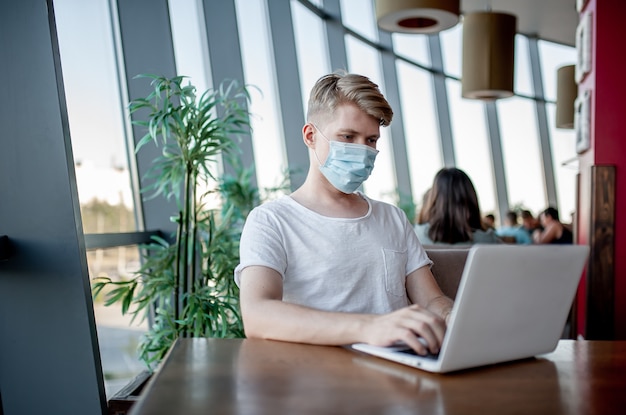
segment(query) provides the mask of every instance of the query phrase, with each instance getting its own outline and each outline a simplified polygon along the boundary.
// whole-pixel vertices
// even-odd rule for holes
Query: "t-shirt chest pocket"
[[[384,248],[382,249],[385,272],[385,288],[388,293],[397,296],[402,296],[406,295],[406,290],[405,286],[406,276],[407,251],[400,251]]]

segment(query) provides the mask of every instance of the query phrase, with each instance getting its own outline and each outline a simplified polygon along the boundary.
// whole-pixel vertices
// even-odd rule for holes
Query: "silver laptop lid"
[[[589,247],[574,245],[540,245],[530,246],[508,245],[476,245],[471,248],[467,258],[453,310],[441,351],[437,359],[427,358],[401,352],[404,347],[377,347],[362,343],[351,345],[354,349],[425,370],[435,372],[447,372],[526,358],[554,350],[562,334],[589,251]]]
[[[470,250],[461,280],[455,304],[440,356],[441,366],[440,371],[449,371],[524,358],[553,351],[560,338],[588,256],[589,247],[579,245],[536,245],[530,246],[508,245],[476,245]]]

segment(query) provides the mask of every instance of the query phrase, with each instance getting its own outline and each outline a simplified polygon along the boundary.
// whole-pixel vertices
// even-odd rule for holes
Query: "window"
[[[398,33],[392,34],[394,52],[399,56],[401,56],[415,62],[426,66],[430,66],[430,59],[428,47],[428,40],[427,36],[421,35]]]
[[[119,88],[109,6],[106,0],[83,2],[67,0],[55,0],[54,4],[70,128],[84,233],[111,233],[136,231],[136,224],[125,142],[123,105]],[[101,297],[93,300],[107,396],[111,396],[145,367],[138,361],[135,351],[139,338],[147,323],[136,322],[131,325],[129,319],[121,315],[121,305],[105,307]],[[106,276],[114,280],[123,278],[136,270],[139,263],[139,253],[137,247],[119,247],[108,249],[99,249],[86,253],[90,277]],[[85,68],[85,62],[89,62],[89,69]]]
[[[454,147],[457,167],[465,171],[472,181],[478,194],[481,211],[485,212],[496,212],[497,208],[493,170],[493,163],[490,152],[488,131],[486,125],[484,104],[480,101],[465,99],[461,98],[461,82],[449,79],[446,84],[448,90]]]
[[[252,85],[258,89],[251,88],[252,100],[249,108],[252,114],[251,120],[253,145],[255,157],[257,180],[259,189],[272,188],[281,184],[287,170],[283,131],[281,126],[276,84],[269,34],[267,12],[265,3],[260,0],[237,0],[236,7],[245,79],[248,85]]]
[[[341,0],[340,2],[342,19],[343,25],[364,37],[375,42],[378,40],[377,26],[375,14],[373,7],[373,1],[365,2],[362,0]]]
[[[576,176],[578,172],[577,157],[575,146],[575,130],[557,129],[555,125],[556,114],[556,105],[547,103],[548,121],[549,126],[555,178],[559,205],[558,208],[562,221],[569,222],[571,213],[576,210]],[[539,40],[538,45],[542,69],[544,88],[546,99],[556,101],[556,81],[557,71],[561,66],[575,64],[576,60],[576,48]]]
[[[531,70],[529,56],[528,38],[521,35],[516,35],[515,40],[515,67],[514,90],[516,93],[530,96],[534,96],[534,89],[532,81]]]
[[[317,80],[323,75],[330,71],[330,66],[325,39],[323,21],[310,11],[303,6],[296,0],[292,0],[291,3],[293,22],[300,78],[302,89],[303,106],[305,114],[307,109],[309,92]]]
[[[503,160],[508,192],[509,207],[522,206],[536,213],[546,208],[546,191],[540,152],[535,101],[514,96],[497,101],[497,106],[499,117]]]
[[[440,36],[442,49],[444,67],[445,73],[453,77],[461,78],[462,66],[462,23],[460,23],[455,26],[447,30],[440,32]]]
[[[443,167],[443,162],[437,122],[437,117],[434,102],[432,76],[430,72],[420,69],[401,61],[397,61],[397,70],[400,87],[400,97],[402,106],[411,181],[414,199],[421,202],[421,197],[430,187],[437,171]]]

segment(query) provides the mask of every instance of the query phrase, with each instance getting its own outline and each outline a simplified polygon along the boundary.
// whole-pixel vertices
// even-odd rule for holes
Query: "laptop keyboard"
[[[414,350],[410,348],[399,350],[398,351],[398,352],[421,357],[430,359],[437,360],[439,356],[439,354],[435,354],[429,353],[425,355],[419,354]]]

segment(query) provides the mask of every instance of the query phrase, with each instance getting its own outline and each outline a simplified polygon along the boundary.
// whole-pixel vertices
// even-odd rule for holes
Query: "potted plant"
[[[153,317],[151,326],[139,346],[140,357],[150,368],[161,359],[178,336],[209,337],[244,337],[238,301],[238,288],[231,277],[239,259],[239,239],[243,223],[250,210],[259,203],[258,191],[251,183],[252,167],[242,168],[234,155],[239,137],[249,132],[248,91],[234,82],[225,83],[198,96],[192,84],[183,85],[184,77],[180,76],[169,79],[161,76],[141,75],[150,79],[153,90],[147,97],[134,100],[130,103],[131,114],[140,111],[149,112],[146,120],[133,122],[147,128],[147,133],[138,143],[136,151],[151,143],[160,147],[161,153],[146,176],[153,182],[146,190],[153,196],[161,196],[176,199],[178,210],[173,216],[177,231],[171,238],[154,237],[150,244],[143,246],[143,261],[136,275],[128,281],[114,281],[108,278],[97,278],[93,288],[94,296],[109,286],[105,305],[121,302],[123,313],[143,318],[149,314]],[[220,154],[228,156],[235,172],[234,176],[218,175],[216,160]],[[208,208],[208,197],[222,199],[220,208]]]

